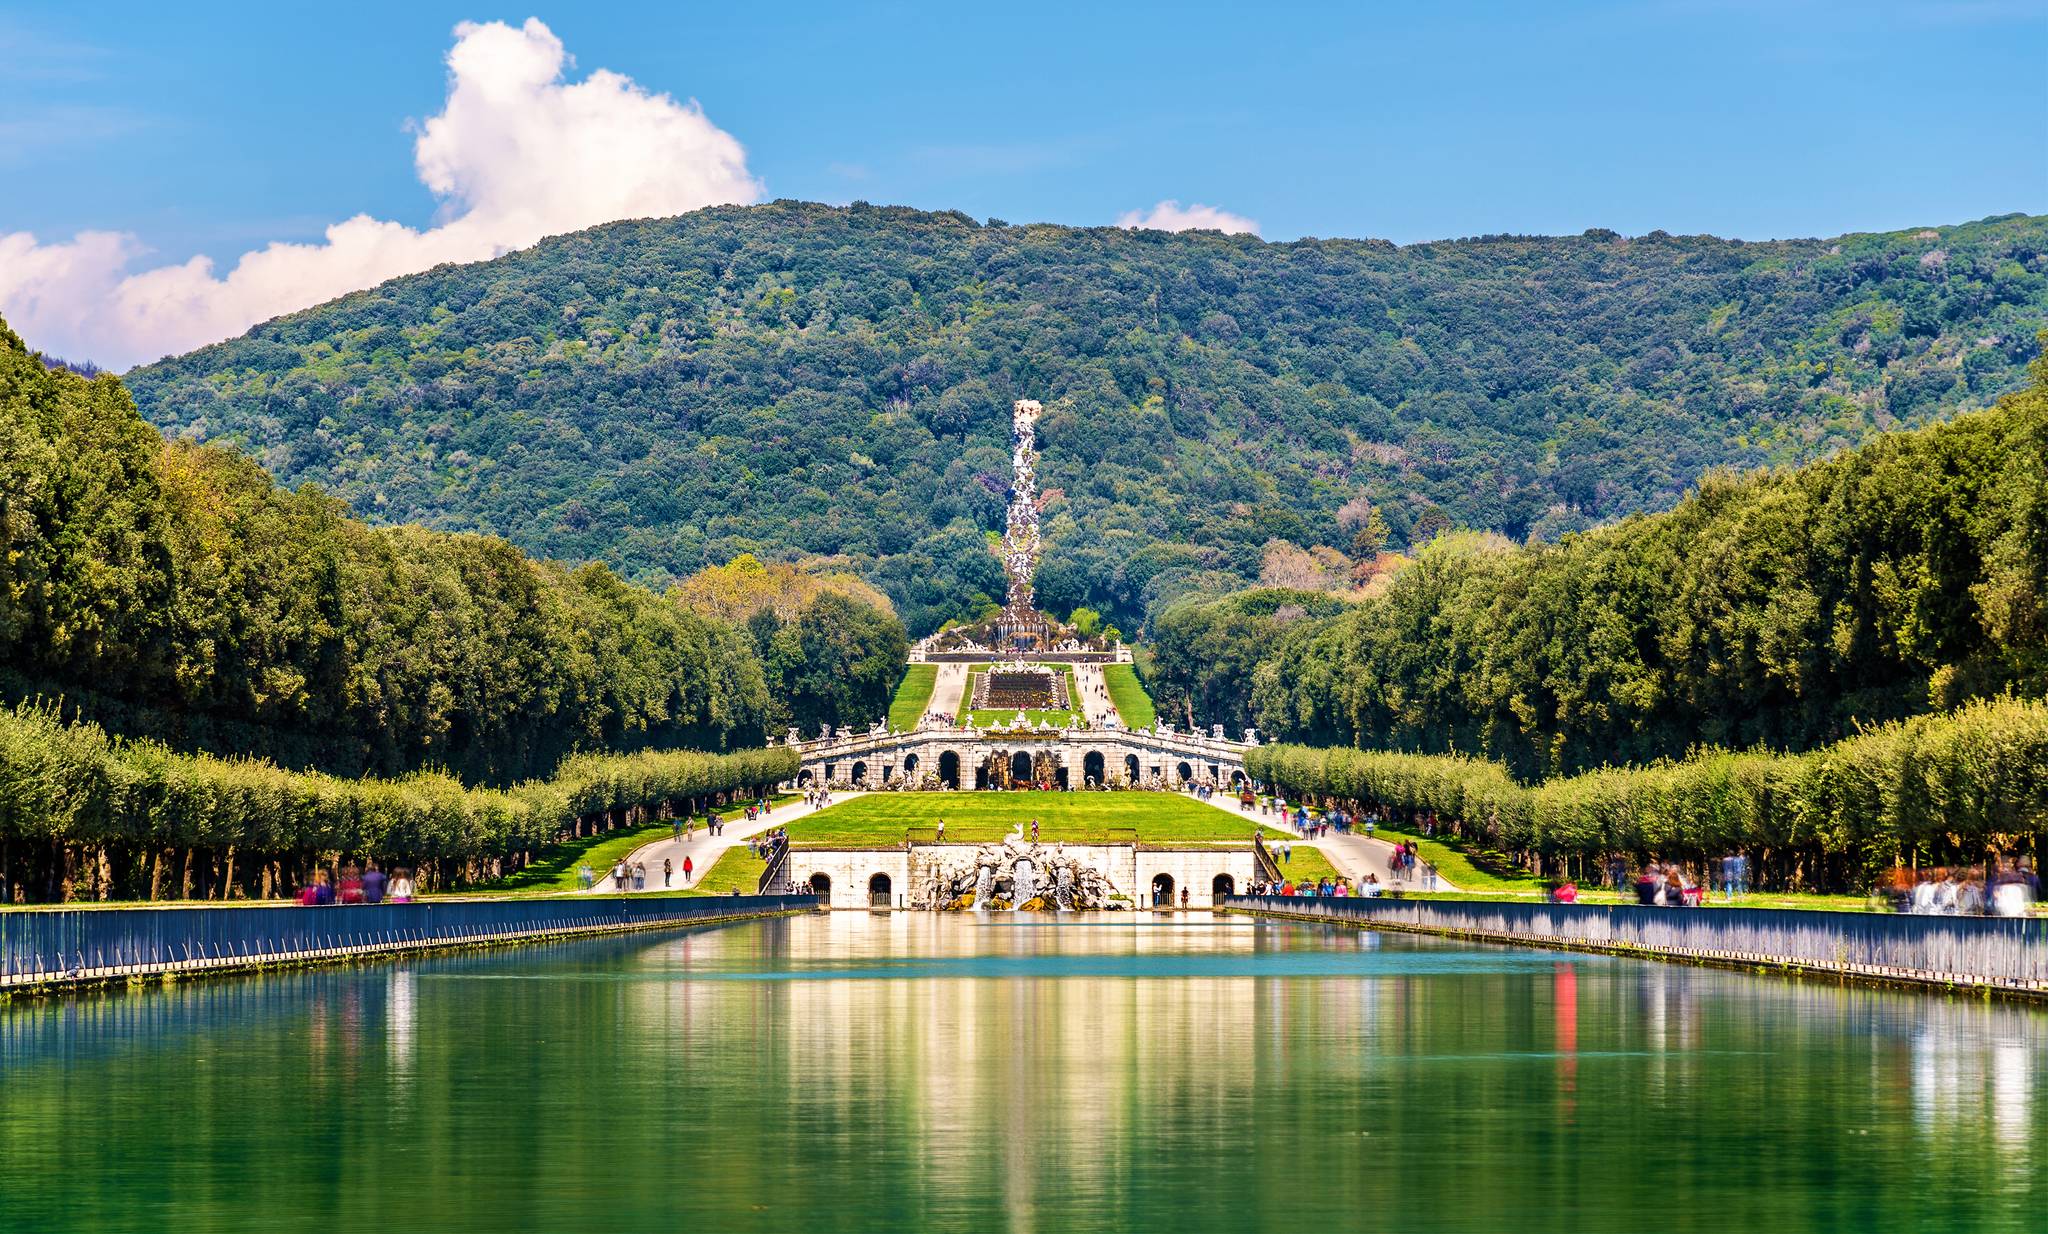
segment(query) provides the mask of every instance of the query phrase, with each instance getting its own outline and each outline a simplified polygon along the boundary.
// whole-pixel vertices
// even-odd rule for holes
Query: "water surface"
[[[549,1231],[1359,1229],[1474,1231],[2048,1229],[2048,1016],[2026,1009],[1600,957],[1468,945],[1301,925],[1139,917],[1060,922],[842,913],[378,967],[307,972],[0,1010],[0,1228],[11,1230],[446,1230]]]

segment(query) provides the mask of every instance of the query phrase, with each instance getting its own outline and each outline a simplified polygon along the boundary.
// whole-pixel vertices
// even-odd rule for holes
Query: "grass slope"
[[[927,842],[933,838],[937,820],[946,820],[948,842],[997,842],[1035,817],[1040,821],[1043,842],[1249,843],[1257,824],[1176,793],[1050,793],[918,792],[872,794],[849,800],[788,824],[790,839],[794,847],[855,847],[900,845],[908,835]]]
[[[726,895],[736,886],[742,895],[754,895],[767,863],[743,843],[727,850],[699,880],[691,894],[704,895]]]
[[[1103,676],[1113,702],[1125,727],[1132,730],[1150,728],[1156,721],[1156,711],[1152,701],[1137,677],[1134,667],[1128,664],[1111,664],[1103,667]]]
[[[909,666],[903,679],[896,691],[888,712],[888,723],[894,729],[913,730],[929,705],[935,686],[939,666],[931,664],[914,664]]]
[[[1305,881],[1312,882],[1325,878],[1335,880],[1340,873],[1324,854],[1315,846],[1295,841],[1292,846],[1289,858],[1279,863],[1283,877],[1297,883]],[[1278,849],[1269,840],[1267,848],[1278,861],[1280,856]]]

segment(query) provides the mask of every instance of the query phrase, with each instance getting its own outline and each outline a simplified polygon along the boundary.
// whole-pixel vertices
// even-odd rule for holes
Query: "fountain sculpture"
[[[1061,844],[1046,846],[1027,843],[1014,836],[1000,845],[984,845],[967,854],[956,854],[963,846],[921,851],[924,865],[913,867],[910,907],[946,910],[1073,911],[1129,908],[1106,875],[1066,853]]]

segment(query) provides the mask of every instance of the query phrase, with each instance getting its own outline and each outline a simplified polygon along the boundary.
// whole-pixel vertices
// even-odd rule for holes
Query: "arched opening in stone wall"
[[[856,761],[853,765],[850,776],[851,781],[855,784],[863,784],[866,778],[867,770],[867,764],[863,761]]]
[[[1083,765],[1084,783],[1091,787],[1101,787],[1105,781],[1105,759],[1101,751],[1090,751],[1084,756]]]
[[[938,762],[938,778],[944,788],[957,790],[960,786],[960,758],[956,751],[941,751]]]
[[[977,791],[989,789],[992,785],[988,767],[985,763],[976,767],[974,774],[973,788]]]
[[[826,874],[819,872],[811,875],[808,881],[812,891],[820,900],[829,901],[831,890],[831,880]]]
[[[872,875],[868,883],[869,903],[871,907],[887,908],[892,906],[892,887],[890,875],[879,872]]]
[[[1141,783],[1141,767],[1139,758],[1135,755],[1125,755],[1127,780],[1132,786]]]
[[[1218,873],[1212,881],[1212,898],[1218,899],[1235,894],[1234,877],[1228,873]]]
[[[1032,770],[1032,760],[1029,752],[1020,750],[1012,755],[1010,761],[1010,777],[1013,784],[1029,783],[1033,779]]]
[[[1187,761],[1182,761],[1176,766],[1180,783],[1185,784],[1191,781],[1194,774],[1191,766]]]
[[[1240,788],[1245,784],[1245,773],[1240,769],[1231,772],[1230,782],[1232,786]]]
[[[919,762],[919,756],[913,753],[905,756],[903,764],[902,773],[904,780],[914,786],[917,781]]]
[[[1152,881],[1152,906],[1157,907],[1171,907],[1174,902],[1174,880],[1169,874],[1159,873]]]
[[[801,769],[797,778],[797,782],[799,786],[809,786],[814,778],[813,772],[809,769]]]
[[[1055,786],[1063,791],[1069,788],[1069,773],[1067,768],[1063,766],[1055,767],[1053,778]]]

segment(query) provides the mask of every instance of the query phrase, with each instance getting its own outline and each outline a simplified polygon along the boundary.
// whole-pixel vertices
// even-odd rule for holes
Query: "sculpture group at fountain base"
[[[1106,874],[1070,855],[1062,844],[1038,845],[1014,836],[999,845],[983,845],[968,851],[965,846],[942,846],[920,849],[922,860],[913,872],[910,907],[955,911],[1101,911],[1131,907]]]

